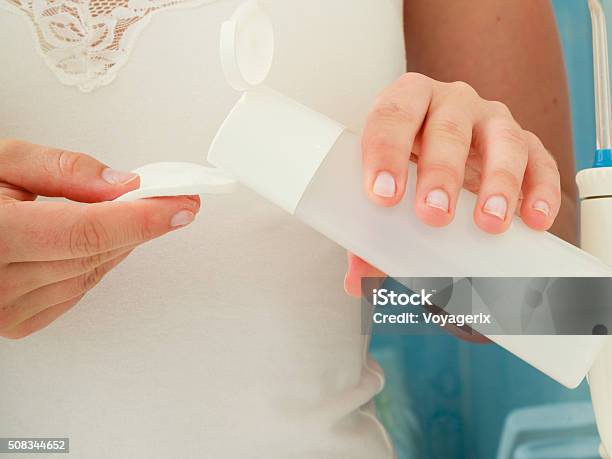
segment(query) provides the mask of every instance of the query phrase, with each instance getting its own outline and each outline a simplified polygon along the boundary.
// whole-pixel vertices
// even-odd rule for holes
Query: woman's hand
[[[78,302],[86,292],[95,286],[105,274],[119,264],[138,245],[190,223],[199,209],[199,198],[193,197],[148,199],[130,203],[101,202],[110,200],[139,187],[138,175],[113,170],[86,155],[47,148],[15,140],[0,140],[0,336],[11,338],[22,338],[48,325]],[[85,206],[64,202],[33,202],[38,194],[48,196],[65,197],[74,201],[94,203]]]
[[[448,225],[453,219],[459,192],[462,186],[478,195],[473,217],[477,226],[486,233],[499,234],[508,229],[514,214],[518,213],[525,223],[533,229],[543,231],[551,227],[561,207],[560,175],[555,161],[536,135],[521,128],[513,118],[508,108],[503,103],[484,100],[468,85],[462,82],[442,83],[420,74],[407,73],[381,94],[369,116],[363,135],[363,163],[365,188],[370,199],[376,204],[387,207],[396,205],[403,197],[406,187],[408,163],[412,158],[417,164],[418,173],[414,211],[425,224],[437,227]],[[349,253],[349,266],[345,281],[345,288],[350,295],[360,296],[360,278],[382,276],[381,272]]]

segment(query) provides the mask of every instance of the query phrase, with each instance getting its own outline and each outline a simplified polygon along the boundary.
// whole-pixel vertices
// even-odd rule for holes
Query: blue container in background
[[[554,404],[590,400],[586,383],[575,390],[566,389],[496,345],[479,345],[462,342],[452,336],[373,336],[372,351],[385,370],[387,377],[387,387],[377,398],[377,405],[382,419],[394,438],[400,459],[495,459],[506,417],[516,409],[546,404]],[[590,167],[595,149],[595,134],[591,24],[586,0],[553,0],[562,41],[571,95],[575,149],[578,169]]]

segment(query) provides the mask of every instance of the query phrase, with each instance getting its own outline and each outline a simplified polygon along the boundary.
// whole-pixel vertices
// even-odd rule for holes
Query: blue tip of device
[[[612,149],[597,149],[595,155],[595,159],[593,165],[594,168],[608,167],[612,167]]]

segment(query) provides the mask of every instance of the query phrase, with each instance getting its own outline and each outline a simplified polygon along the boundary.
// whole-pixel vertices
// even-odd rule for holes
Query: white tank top
[[[344,251],[252,193],[242,188],[236,195],[204,198],[199,219],[187,228],[140,247],[72,310],[45,330],[23,341],[0,341],[0,437],[71,437],[71,457],[80,458],[375,458],[393,456],[386,433],[366,405],[382,386],[382,374],[366,356],[367,340],[360,333],[360,304],[343,294]],[[220,23],[231,15],[239,1],[196,2],[132,0],[91,1],[75,0],[0,0],[0,76],[0,135],[87,153],[114,167],[129,170],[148,163],[169,160],[203,162],[211,139],[238,96],[225,82],[217,53]],[[377,93],[404,71],[401,0],[261,0],[273,18],[278,47],[269,85],[358,131]]]

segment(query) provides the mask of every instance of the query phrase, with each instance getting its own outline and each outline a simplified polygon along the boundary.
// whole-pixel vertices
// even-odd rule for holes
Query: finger
[[[104,275],[114,268],[130,254],[128,252],[99,266],[93,270],[85,274],[66,280],[42,287],[23,296],[13,303],[0,309],[0,331],[10,330],[20,323],[25,321],[51,306],[65,302],[81,296],[97,285]]]
[[[21,202],[6,204],[0,207],[0,259],[7,262],[34,261],[47,261],[86,257],[124,247],[138,244],[163,235],[172,230],[182,227],[192,222],[200,207],[199,198],[180,197],[144,199],[132,202],[107,202],[82,206],[68,203],[46,202]]]
[[[472,109],[477,97],[475,91],[463,83],[448,84],[452,88],[449,94],[445,95],[438,100],[434,97],[424,128],[418,162],[418,176],[414,207],[418,217],[427,224],[438,227],[449,224],[453,218],[458,195],[464,180],[464,173],[472,139]]]
[[[347,254],[348,260],[348,267],[344,282],[344,287],[347,294],[356,298],[360,298],[362,295],[361,284],[362,278],[371,277],[386,277],[386,275],[380,271],[352,253],[348,252]]]
[[[111,200],[139,187],[139,178],[136,174],[114,170],[93,158],[81,153],[75,153],[14,140],[1,140],[0,145],[0,181],[15,186],[22,188],[34,194],[55,197],[65,197],[74,201],[87,202],[97,202]]]
[[[482,181],[474,214],[474,220],[481,229],[492,234],[498,234],[504,232],[509,226],[517,207],[528,157],[528,147],[522,129],[509,117],[492,117],[479,122],[474,126],[475,147],[483,157]]]
[[[66,260],[61,260],[37,262],[27,262],[13,263],[7,266],[3,275],[3,278],[6,284],[13,287],[10,293],[14,299],[41,287],[72,278],[91,271],[103,264],[125,253],[132,251],[136,247],[132,245],[86,257],[77,258]]]
[[[523,184],[523,199],[520,210],[520,216],[527,225],[536,230],[548,230],[552,225],[559,212],[561,205],[561,191],[560,174],[556,162],[552,156],[545,148],[537,136],[530,132],[525,132],[529,153]]]
[[[0,336],[11,339],[23,339],[38,331],[42,330],[68,311],[81,300],[84,295],[80,296],[70,300],[50,307],[22,322],[9,330],[2,332],[0,330]]]
[[[408,165],[415,139],[426,116],[431,99],[433,80],[418,74],[410,73],[405,75],[381,94],[367,120],[362,139],[363,163],[365,187],[371,200],[379,205],[390,206],[397,204],[403,196],[406,188]]]

